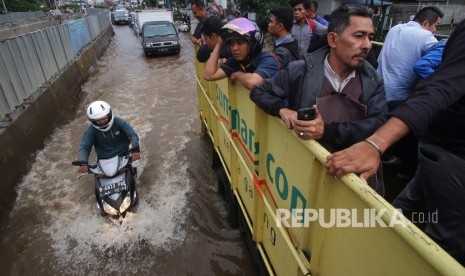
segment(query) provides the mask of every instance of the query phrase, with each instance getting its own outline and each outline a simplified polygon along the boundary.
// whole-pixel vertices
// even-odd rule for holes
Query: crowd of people
[[[345,4],[335,9],[327,19],[318,15],[316,1],[295,0],[292,7],[274,8],[269,14],[268,33],[274,37],[274,47],[271,53],[263,51],[263,33],[255,22],[241,17],[228,20],[209,13],[203,1],[192,1],[192,12],[199,22],[190,40],[201,45],[196,57],[199,62],[205,62],[204,79],[210,81],[228,78],[250,90],[250,99],[267,113],[282,119],[286,126],[302,139],[316,139],[332,153],[325,162],[328,172],[338,178],[348,173],[356,173],[380,194],[384,193],[382,163],[388,164],[395,159],[401,163],[399,176],[411,180],[392,203],[408,217],[414,212],[438,213],[438,222],[424,224],[424,231],[464,266],[465,259],[465,172],[465,106],[465,20],[459,24],[448,40],[438,41],[434,34],[444,15],[442,11],[432,6],[421,9],[410,22],[396,25],[389,31],[379,57],[373,57],[372,42],[374,31],[371,8],[357,4]],[[315,109],[315,117],[308,120],[298,119],[298,110],[311,108]]]

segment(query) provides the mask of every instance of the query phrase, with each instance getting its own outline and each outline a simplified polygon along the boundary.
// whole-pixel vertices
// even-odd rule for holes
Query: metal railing
[[[0,42],[0,120],[5,121],[9,119],[8,115],[21,105],[25,103],[42,87],[48,84],[50,80],[64,70],[86,46],[90,43],[111,24],[108,11],[102,10],[100,13],[77,20],[68,22],[57,26],[20,36]]]
[[[248,246],[255,257],[260,256],[267,274],[276,275],[465,275],[465,269],[429,237],[407,219],[356,175],[352,174],[336,179],[326,173],[325,160],[330,153],[314,140],[302,140],[279,119],[265,113],[250,100],[249,91],[228,79],[209,82],[203,79],[205,64],[195,61],[199,111],[206,134],[210,137],[217,156],[221,164],[217,171],[229,213],[230,223],[238,213],[241,237],[250,237]],[[333,212],[346,212],[345,225],[329,222]],[[379,214],[379,224],[371,220],[369,212]]]

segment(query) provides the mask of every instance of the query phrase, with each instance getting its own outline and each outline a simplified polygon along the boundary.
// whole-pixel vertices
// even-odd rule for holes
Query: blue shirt
[[[233,72],[242,71],[248,73],[256,73],[264,79],[270,78],[274,76],[278,71],[278,64],[274,57],[268,53],[262,51],[258,56],[254,58],[247,64],[241,64],[232,57],[230,58],[223,64],[220,67],[225,73],[229,78]]]
[[[292,40],[292,35],[290,34],[287,35],[281,38],[276,39],[274,43],[275,43],[275,46],[278,46],[283,43],[288,42]]]
[[[90,124],[81,139],[79,153],[79,160],[88,162],[87,161],[93,146],[95,148],[98,158],[105,159],[121,154],[128,150],[130,145],[134,148],[139,148],[139,139],[137,134],[132,127],[132,126],[122,119],[118,117],[114,117],[114,121],[112,126],[109,130],[105,132],[98,130]]]
[[[413,69],[416,74],[420,79],[424,79],[436,71],[437,68],[441,65],[442,61],[443,52],[447,41],[447,39],[443,39],[434,46],[421,58],[416,62]]]
[[[318,15],[315,15],[317,16],[313,19],[317,22],[325,26],[326,27],[330,26],[329,25],[329,22],[325,19],[322,17]]]
[[[419,23],[415,21],[411,21],[407,23],[396,25],[388,32],[380,54],[378,58],[378,67],[377,71],[383,76],[386,93],[386,98],[388,102],[395,101],[404,101],[409,96],[415,82],[416,76],[413,70],[414,63],[427,52],[432,46],[438,42],[434,36],[430,31],[423,29]]]

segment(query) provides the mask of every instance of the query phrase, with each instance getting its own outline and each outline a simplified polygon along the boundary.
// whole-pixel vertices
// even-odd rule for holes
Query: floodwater
[[[200,133],[200,122],[197,110],[193,57],[193,48],[186,34],[181,34],[181,54],[173,56],[146,58],[136,37],[128,26],[114,26],[115,34],[104,55],[93,68],[92,77],[82,86],[83,102],[79,112],[70,123],[56,130],[47,142],[44,149],[36,153],[36,159],[30,171],[17,186],[17,199],[7,223],[1,226],[0,261],[1,275],[255,275],[247,250],[239,237],[239,231],[231,229],[226,222],[227,213],[222,199],[217,193],[216,176],[211,167],[212,147],[207,137]],[[138,133],[141,141],[142,159],[134,163],[138,170],[139,205],[136,212],[128,214],[121,225],[108,218],[101,217],[96,210],[92,175],[87,175],[78,179],[77,168],[71,165],[71,161],[77,159],[80,138],[87,125],[85,107],[94,100],[104,100],[111,104],[114,114],[130,122]]]

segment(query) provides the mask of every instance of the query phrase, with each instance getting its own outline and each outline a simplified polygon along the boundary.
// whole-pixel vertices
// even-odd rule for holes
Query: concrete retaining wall
[[[19,24],[15,23],[8,23],[0,25],[0,41],[2,41],[14,37],[41,30],[47,28],[59,25],[60,21],[55,18],[51,17],[46,20],[23,22]]]
[[[16,199],[15,185],[29,170],[34,160],[34,153],[43,148],[45,139],[50,136],[54,129],[65,123],[76,114],[78,105],[80,101],[80,93],[81,86],[87,79],[89,75],[89,69],[103,53],[114,34],[111,24],[92,44],[88,46],[72,65],[59,76],[46,88],[42,92],[32,104],[24,106],[11,124],[0,132],[0,143],[1,147],[0,156],[0,223],[10,211]]]

